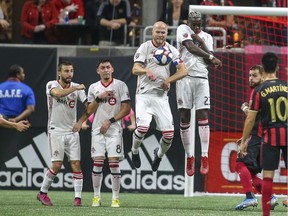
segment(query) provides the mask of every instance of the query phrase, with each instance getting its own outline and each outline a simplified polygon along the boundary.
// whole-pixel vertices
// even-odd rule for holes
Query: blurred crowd
[[[110,46],[131,46],[131,38],[138,38],[139,43],[141,21],[142,19],[142,0],[25,0],[22,8],[20,20],[21,30],[21,43],[30,44],[76,44]],[[287,45],[287,16],[285,25],[285,20],[278,20],[278,18],[272,17],[265,19],[250,18],[246,19],[240,16],[226,15],[227,16],[217,15],[205,15],[205,21],[202,25],[204,29],[208,27],[221,27],[227,32],[226,44],[217,40],[217,47],[240,47],[249,44]],[[162,12],[157,19],[165,22],[170,26],[177,26],[181,24],[186,23],[189,9],[189,5],[230,6],[234,6],[234,0],[162,0]],[[7,18],[7,7],[0,3],[0,42],[7,42],[11,41],[11,30],[13,25]],[[269,7],[287,7],[287,2],[278,0],[258,0],[255,5]],[[221,36],[221,32],[208,32],[214,36]],[[169,35],[175,35],[175,31],[171,30]]]

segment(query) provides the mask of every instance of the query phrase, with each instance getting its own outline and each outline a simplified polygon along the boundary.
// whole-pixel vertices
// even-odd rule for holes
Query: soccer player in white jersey
[[[180,132],[183,145],[187,158],[187,163],[186,172],[188,176],[193,176],[195,172],[194,163],[194,153],[192,152],[191,133],[195,133],[190,130],[191,109],[195,106],[196,112],[196,118],[197,120],[202,152],[200,174],[207,174],[209,169],[208,155],[210,132],[208,117],[208,111],[210,108],[210,92],[209,88],[207,64],[213,64],[217,66],[221,66],[221,61],[212,55],[213,47],[213,40],[211,35],[201,30],[201,23],[202,21],[200,12],[190,11],[188,18],[188,24],[182,24],[177,29],[177,48],[180,52],[183,59],[188,70],[188,76],[181,80],[177,81],[176,87],[177,103],[180,114]]]
[[[119,165],[119,161],[124,158],[124,150],[122,144],[122,130],[121,119],[130,113],[130,97],[127,85],[123,82],[117,79],[113,78],[112,74],[114,69],[109,59],[101,59],[97,67],[97,72],[100,76],[101,80],[90,85],[88,92],[88,101],[89,105],[81,117],[75,125],[74,130],[79,131],[83,122],[93,113],[95,113],[94,119],[92,125],[91,156],[93,160],[92,180],[94,192],[94,196],[92,200],[92,206],[96,207],[101,205],[101,198],[100,193],[103,176],[102,171],[105,158],[105,153],[107,152],[109,167],[111,172],[112,194],[112,202],[111,207],[119,207],[120,205],[119,197],[121,178],[121,173]]]
[[[154,151],[154,159],[152,163],[152,170],[157,171],[162,158],[169,149],[171,145],[174,134],[174,128],[173,119],[169,103],[167,94],[171,83],[184,77],[187,75],[187,71],[182,59],[177,49],[165,41],[167,36],[167,26],[163,21],[158,21],[153,26],[152,34],[153,39],[143,43],[140,46],[137,50],[134,56],[134,65],[132,71],[133,74],[138,76],[138,80],[136,94],[136,121],[137,127],[133,134],[132,155],[132,161],[137,169],[141,166],[141,162],[139,154],[139,148],[150,126],[153,117],[157,125],[157,129],[162,132],[162,136],[160,140],[160,147],[157,147]],[[161,66],[155,63],[153,59],[153,53],[161,46],[165,46],[169,48],[173,55],[172,62],[176,68],[176,73],[171,76],[170,75],[169,65]]]
[[[74,203],[75,206],[81,206],[81,198],[83,183],[83,176],[80,164],[80,141],[78,132],[73,132],[72,129],[77,120],[77,100],[79,100],[86,105],[87,99],[85,92],[85,87],[83,84],[79,84],[72,82],[74,71],[72,63],[63,60],[58,67],[58,73],[59,79],[57,80],[49,81],[46,86],[46,90],[48,110],[48,141],[52,164],[45,175],[40,191],[37,196],[37,198],[43,205],[50,206],[53,204],[47,194],[50,187],[53,181],[60,170],[63,163],[64,153],[70,162],[73,176],[75,196]]]

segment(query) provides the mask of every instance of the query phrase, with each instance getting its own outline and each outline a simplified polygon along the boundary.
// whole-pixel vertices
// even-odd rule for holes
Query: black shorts
[[[284,146],[271,146],[270,144],[264,143],[262,146],[262,155],[261,159],[262,165],[263,170],[269,170],[271,171],[276,170],[278,169],[280,160],[281,152],[282,150],[282,154],[284,158],[285,164],[286,169],[287,167],[287,146],[283,147]]]
[[[244,162],[248,169],[252,174],[256,174],[261,172],[260,159],[261,137],[260,139],[260,137],[256,135],[252,135],[248,143],[247,148],[247,155],[244,157],[238,157],[236,160],[236,162]]]

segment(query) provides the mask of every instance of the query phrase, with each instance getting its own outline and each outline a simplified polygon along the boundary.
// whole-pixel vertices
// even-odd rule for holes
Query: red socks
[[[240,177],[240,181],[243,187],[243,189],[244,193],[253,192],[252,182],[252,178],[250,172],[246,166],[243,162],[237,162],[236,165],[236,170],[238,173]]]
[[[262,188],[262,208],[263,216],[269,216],[270,214],[270,201],[272,193],[272,191],[273,179],[269,178],[265,178],[263,179]]]

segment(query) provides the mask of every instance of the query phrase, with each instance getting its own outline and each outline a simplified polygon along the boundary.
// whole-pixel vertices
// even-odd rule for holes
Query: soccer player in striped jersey
[[[83,184],[83,176],[80,164],[80,141],[78,132],[73,132],[72,129],[77,120],[77,100],[79,100],[86,105],[87,99],[85,92],[85,87],[83,84],[79,84],[72,82],[74,74],[74,68],[71,62],[65,61],[59,63],[58,68],[58,73],[59,79],[57,80],[49,81],[46,86],[46,90],[48,110],[48,141],[52,164],[45,175],[40,191],[37,196],[37,199],[44,205],[51,207],[52,203],[47,193],[53,181],[60,170],[63,163],[64,154],[66,154],[70,162],[73,176],[75,196],[74,203],[75,206],[81,206],[81,199]]]
[[[92,200],[92,206],[97,207],[101,205],[101,196],[100,192],[102,183],[103,175],[102,171],[105,158],[105,153],[107,152],[109,167],[111,172],[112,194],[112,200],[111,207],[120,207],[119,195],[121,180],[121,173],[119,165],[119,161],[124,158],[124,150],[122,144],[122,128],[121,121],[130,111],[130,96],[127,85],[123,81],[113,78],[114,69],[110,60],[108,59],[101,59],[97,67],[97,72],[100,76],[101,80],[90,85],[88,92],[88,102],[89,104],[86,110],[75,125],[73,130],[80,131],[83,122],[93,113],[95,113],[94,119],[92,124],[91,149],[91,156],[94,162],[93,163],[92,180],[94,192],[94,196]]]
[[[258,112],[256,120],[250,135],[247,147],[247,154],[243,157],[237,157],[236,162],[236,170],[239,175],[241,184],[246,195],[246,198],[239,204],[234,208],[237,210],[242,210],[250,206],[257,206],[258,204],[257,198],[255,196],[253,186],[257,192],[261,194],[262,188],[262,179],[256,175],[262,171],[260,163],[260,151],[262,131],[261,132],[260,116]],[[261,65],[255,65],[250,68],[249,73],[249,85],[251,89],[253,89],[261,84],[263,79],[262,74],[263,69]],[[278,200],[276,196],[272,195],[270,205],[271,203],[271,209],[274,209],[278,204]],[[241,107],[242,111],[247,115],[249,110],[249,103],[245,102]],[[237,141],[240,145],[241,139]]]
[[[188,24],[182,24],[177,29],[177,48],[180,52],[187,67],[188,71],[188,76],[181,80],[177,81],[176,87],[177,103],[180,114],[180,132],[183,146],[187,156],[187,163],[186,172],[188,176],[193,176],[195,172],[194,163],[195,159],[192,152],[191,133],[195,132],[190,130],[191,109],[195,106],[196,114],[196,120],[197,120],[202,152],[201,157],[201,164],[200,173],[204,175],[208,173],[209,169],[208,156],[210,134],[210,130],[208,118],[208,112],[210,108],[210,95],[207,66],[212,63],[217,66],[221,66],[221,61],[212,55],[213,47],[213,40],[211,35],[201,30],[202,17],[200,13],[195,11],[190,11],[188,18]]]
[[[275,76],[278,69],[278,57],[273,53],[269,52],[264,54],[262,58],[263,74],[264,80],[262,84],[253,90],[251,98],[252,103],[251,103],[247,117],[245,121],[242,138],[239,148],[239,153],[243,158],[247,153],[247,140],[255,122],[257,114],[259,113],[261,118],[262,130],[261,163],[263,170],[262,197],[262,210],[263,216],[267,216],[270,215],[270,200],[272,193],[273,179],[275,170],[278,169],[280,159],[281,151],[284,159],[286,168],[287,168],[287,126],[288,106],[288,102],[287,98],[288,90],[287,82],[279,79]]]
[[[137,127],[133,134],[132,142],[132,162],[137,169],[141,166],[141,160],[139,154],[139,149],[144,137],[148,131],[153,117],[157,125],[157,129],[162,132],[162,136],[160,140],[160,146],[154,150],[154,159],[152,163],[152,170],[157,171],[162,158],[171,146],[174,135],[174,130],[173,119],[167,94],[170,87],[170,83],[174,82],[186,76],[187,72],[186,68],[180,55],[176,48],[169,44],[166,40],[168,31],[167,26],[164,22],[160,21],[153,24],[152,35],[153,39],[142,43],[134,55],[134,63],[132,71],[133,74],[138,76],[136,94],[136,121]],[[176,68],[176,73],[170,76],[169,64],[164,66],[158,65],[153,59],[153,54],[159,46],[164,46],[172,52],[172,63]]]

